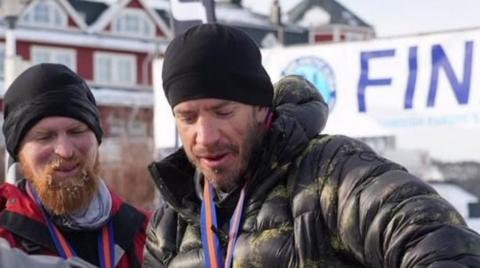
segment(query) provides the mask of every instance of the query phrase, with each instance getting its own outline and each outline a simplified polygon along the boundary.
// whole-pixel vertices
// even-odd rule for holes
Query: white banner
[[[382,39],[363,42],[339,43],[335,44],[271,49],[264,51],[264,64],[273,81],[277,81],[282,76],[288,74],[299,74],[306,77],[317,86],[329,104],[331,112],[325,132],[345,134],[358,137],[395,135],[398,148],[424,149],[430,151],[434,157],[447,160],[475,159],[480,160],[480,142],[476,141],[480,134],[480,30],[472,30],[390,39]]]

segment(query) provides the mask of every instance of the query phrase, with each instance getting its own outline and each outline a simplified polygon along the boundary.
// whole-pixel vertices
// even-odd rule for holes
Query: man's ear
[[[270,110],[268,107],[264,106],[255,106],[254,109],[256,109],[257,118],[257,122],[260,123],[267,123],[269,116]]]

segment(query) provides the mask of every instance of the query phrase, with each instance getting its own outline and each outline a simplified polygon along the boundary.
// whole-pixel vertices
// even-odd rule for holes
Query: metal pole
[[[4,95],[10,85],[16,77],[17,66],[16,40],[15,31],[17,20],[23,11],[32,0],[0,0],[0,10],[1,16],[3,16],[6,22],[7,26],[5,34],[5,48],[4,71]],[[15,183],[17,179],[20,179],[20,172],[17,164],[5,149],[5,181],[9,183]]]
[[[7,26],[5,38],[6,45],[5,49],[4,82],[4,92],[6,92],[8,88],[13,81],[15,77],[15,66],[16,50],[16,46],[15,27],[17,18],[13,16],[11,16],[4,18],[7,22]]]
[[[277,34],[277,39],[280,44],[283,45],[285,44],[284,28],[283,27],[281,16],[282,16],[281,11],[281,7],[279,1],[280,0],[273,0],[272,6],[271,17],[271,22],[276,26]]]
[[[5,19],[7,23],[7,27],[6,31],[5,40],[6,44],[5,49],[4,72],[4,94],[10,85],[16,77],[15,73],[16,65],[15,67],[16,59],[16,44],[15,29],[17,18],[16,16],[7,16]],[[19,172],[16,164],[14,160],[5,149],[5,159],[4,163],[5,173],[5,181],[8,183],[15,184],[17,177],[18,179]]]

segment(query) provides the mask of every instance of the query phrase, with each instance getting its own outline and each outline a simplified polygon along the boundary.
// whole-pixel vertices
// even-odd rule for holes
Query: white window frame
[[[77,72],[77,54],[75,49],[63,48],[57,48],[41,46],[31,46],[31,60],[32,64],[37,64],[46,62],[51,63],[58,63],[63,64],[70,68],[72,71]],[[44,53],[48,54],[48,60],[37,60],[38,54],[40,53]],[[69,58],[71,64],[58,60],[58,56],[65,56]]]
[[[343,33],[345,37],[346,38],[342,41],[358,41],[365,40],[365,33],[359,32],[355,32],[349,31]]]
[[[36,27],[59,28],[66,28],[68,21],[68,17],[64,10],[60,7],[56,1],[46,0],[38,0],[31,5],[23,14],[20,19],[20,23],[27,25]],[[46,20],[37,20],[35,12],[37,12],[40,5],[46,5],[48,14],[47,15]],[[60,15],[58,17],[59,21],[56,20],[56,15]],[[58,12],[57,14],[54,12]]]
[[[116,53],[102,52],[95,52],[94,57],[94,78],[95,82],[99,84],[119,86],[133,86],[137,84],[137,64],[135,55],[127,54]],[[120,66],[123,60],[123,63],[127,62],[131,68],[130,73],[130,79],[125,80],[126,76],[121,74]],[[110,63],[106,70],[101,67],[101,61],[109,61]],[[109,77],[102,77],[106,71]]]
[[[146,12],[139,9],[130,8],[120,11],[119,13],[112,22],[112,26],[111,29],[113,33],[122,35],[127,36],[141,37],[154,38],[155,36],[156,29],[155,25],[150,18]],[[127,16],[132,16],[138,20],[137,22],[140,29],[128,29],[127,20]],[[145,32],[145,25],[147,25],[149,31]]]

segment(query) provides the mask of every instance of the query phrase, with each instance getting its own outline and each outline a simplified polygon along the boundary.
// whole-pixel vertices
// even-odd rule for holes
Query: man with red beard
[[[349,267],[381,267],[386,268],[409,267],[480,267],[480,236],[467,228],[461,216],[427,184],[410,174],[402,167],[379,156],[362,142],[347,137],[319,134],[325,125],[329,109],[312,84],[298,76],[287,76],[273,86],[261,63],[261,54],[255,43],[246,33],[231,27],[214,24],[205,24],[191,28],[171,42],[165,52],[162,74],[165,96],[171,106],[183,148],[149,167],[165,203],[156,213],[147,232],[144,267]]]
[[[5,184],[0,187],[0,236],[9,242],[10,246],[24,251],[29,254],[55,255],[68,259],[77,257],[99,267],[140,267],[143,259],[143,249],[148,218],[146,214],[125,203],[107,188],[103,180],[99,178],[99,148],[103,133],[101,128],[99,114],[94,97],[84,80],[65,66],[57,64],[40,64],[27,69],[12,83],[4,97],[4,121],[3,130],[7,150],[11,157],[19,162],[20,169],[24,178],[15,185]]]

